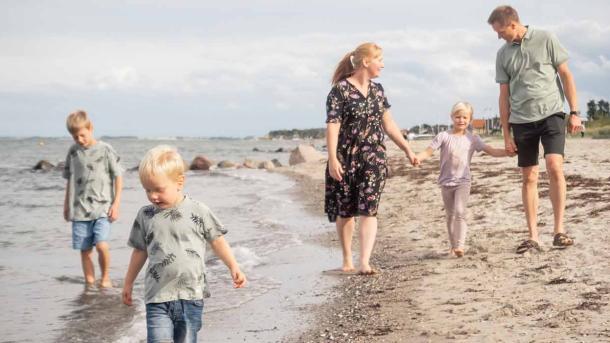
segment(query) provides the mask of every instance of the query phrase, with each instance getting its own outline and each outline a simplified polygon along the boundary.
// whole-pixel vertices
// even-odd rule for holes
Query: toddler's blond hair
[[[139,165],[139,176],[141,181],[149,179],[151,176],[160,175],[164,175],[173,180],[177,181],[179,177],[184,175],[185,171],[184,161],[176,149],[167,145],[159,145],[149,150],[142,159]]]

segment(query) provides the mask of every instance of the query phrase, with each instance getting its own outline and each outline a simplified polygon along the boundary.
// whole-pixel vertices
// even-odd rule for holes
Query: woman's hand
[[[343,177],[344,171],[341,165],[341,164],[337,158],[332,158],[330,159],[329,160],[329,173],[332,178],[340,182],[342,181]]]

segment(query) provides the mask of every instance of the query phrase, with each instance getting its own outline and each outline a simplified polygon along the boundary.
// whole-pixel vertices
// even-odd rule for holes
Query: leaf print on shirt
[[[148,218],[150,218],[154,217],[157,213],[158,211],[155,206],[151,205],[149,205],[143,210],[143,214]]]
[[[174,208],[169,210],[163,215],[164,218],[168,218],[171,220],[169,221],[175,222],[181,219],[182,217],[182,215],[179,210],[178,210]]]
[[[190,284],[190,280],[187,274],[180,274],[177,280],[176,285],[181,288],[187,288]]]
[[[151,248],[151,254],[154,255],[161,251],[162,249],[161,244],[159,242],[155,242]]]
[[[205,223],[202,217],[198,216],[194,214],[191,214],[191,219],[193,222],[203,233],[204,238],[207,240],[211,237],[210,232],[210,230],[205,227]]]
[[[153,241],[154,237],[154,233],[155,232],[151,231],[145,236],[145,243],[147,246]]]
[[[175,263],[174,262],[176,258],[175,254],[171,253],[170,253],[159,263],[156,264],[149,268],[148,274],[149,273],[158,283],[160,279],[160,274],[164,268],[173,263]]]
[[[201,257],[198,252],[193,249],[188,248],[184,250],[186,251],[187,256],[194,258],[200,259]]]

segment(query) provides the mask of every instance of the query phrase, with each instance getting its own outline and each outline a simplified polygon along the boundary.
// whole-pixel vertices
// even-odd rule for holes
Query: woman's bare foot
[[[464,256],[464,250],[461,248],[457,248],[459,249],[454,249],[455,256],[459,258]]]

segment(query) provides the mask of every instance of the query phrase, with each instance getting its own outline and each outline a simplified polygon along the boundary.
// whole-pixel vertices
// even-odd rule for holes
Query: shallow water
[[[133,307],[122,306],[120,296],[123,277],[127,267],[131,250],[126,244],[131,224],[138,209],[148,203],[134,171],[126,171],[120,219],[113,224],[110,242],[112,260],[110,273],[116,288],[102,289],[84,287],[78,252],[71,250],[70,225],[61,219],[65,183],[59,171],[34,172],[29,169],[41,158],[56,163],[63,159],[71,141],[66,139],[45,139],[41,146],[38,139],[3,139],[0,155],[0,224],[0,302],[13,311],[3,311],[0,320],[1,341],[35,342],[46,341],[69,342],[141,342],[145,337],[145,326],[143,296],[143,278],[139,278],[134,289],[134,298],[138,299]],[[339,259],[337,251],[311,244],[309,238],[330,229],[323,216],[316,217],[306,212],[295,194],[294,181],[280,174],[259,170],[241,169],[188,173],[185,190],[190,196],[207,204],[217,215],[229,231],[226,237],[250,282],[247,288],[236,290],[231,287],[230,275],[222,263],[212,256],[207,257],[212,296],[205,301],[204,328],[200,334],[200,341],[209,342],[253,341],[268,342],[276,341],[302,327],[306,321],[302,309],[308,305],[324,299],[324,291],[333,281],[321,276],[320,271],[331,268]],[[288,153],[272,153],[280,147],[288,150],[298,143],[293,141],[262,141],[185,139],[167,141],[127,139],[107,139],[121,156],[125,169],[133,168],[147,149],[161,143],[177,146],[187,161],[200,153],[217,161],[223,159],[242,161],[245,157],[260,160],[277,158],[286,165]],[[254,146],[265,152],[253,152]]]

